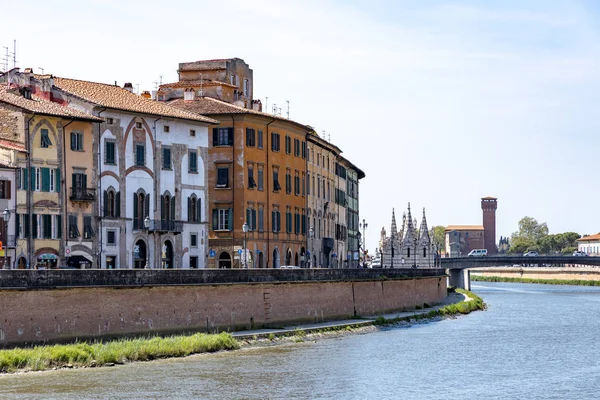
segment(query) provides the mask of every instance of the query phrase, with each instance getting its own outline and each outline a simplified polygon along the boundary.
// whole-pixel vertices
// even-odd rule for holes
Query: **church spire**
[[[420,227],[421,239],[421,241],[429,241],[429,234],[427,224],[426,216],[425,212],[425,208],[423,208],[423,215]]]
[[[393,207],[392,215],[391,230],[390,235],[398,236],[397,235],[397,226],[395,216],[395,211]]]

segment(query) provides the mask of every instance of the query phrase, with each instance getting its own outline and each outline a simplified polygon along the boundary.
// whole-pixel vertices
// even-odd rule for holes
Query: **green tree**
[[[534,218],[526,216],[521,219],[518,224],[519,230],[512,234],[511,241],[510,252],[515,253],[520,253],[529,250],[539,250],[540,245],[544,237],[548,236],[548,228],[546,223],[540,223]]]
[[[440,250],[442,253],[445,252],[445,227],[443,226],[434,226],[433,228],[432,226],[433,235],[432,240],[442,246]]]

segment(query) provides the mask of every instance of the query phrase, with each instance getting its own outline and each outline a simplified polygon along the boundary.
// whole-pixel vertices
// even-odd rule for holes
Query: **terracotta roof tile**
[[[20,151],[25,152],[27,152],[26,148],[22,144],[15,142],[4,140],[0,140],[0,147],[3,148],[7,149]]]
[[[167,104],[142,97],[118,86],[86,81],[54,77],[54,84],[57,88],[90,102],[103,107],[146,114],[197,121],[212,124],[219,122],[207,117],[173,107]]]
[[[159,86],[159,91],[164,88],[185,88],[189,87],[212,86],[224,86],[233,88],[238,89],[239,87],[225,82],[209,80],[191,80],[187,81],[182,81],[170,83],[163,84]]]
[[[219,100],[209,97],[201,97],[194,100],[175,99],[167,102],[169,104],[180,109],[204,115],[216,115],[239,114],[251,114],[288,122],[300,127],[301,129],[310,130],[308,126],[289,119],[258,111],[241,107]]]
[[[600,234],[594,234],[596,235],[591,235],[583,237],[577,240],[578,242],[583,241],[600,241]]]
[[[481,225],[450,225],[445,228],[445,231],[477,231],[484,230],[484,227]]]
[[[222,70],[226,69],[226,62],[231,59],[214,59],[212,60],[201,60],[193,62],[185,62],[179,64],[179,71],[192,71],[215,70]]]
[[[33,95],[31,100],[24,97],[15,89],[9,89],[4,86],[0,86],[0,101],[20,108],[32,113],[69,118],[81,119],[91,121],[102,121],[102,119],[87,113],[73,109],[45,99]]]

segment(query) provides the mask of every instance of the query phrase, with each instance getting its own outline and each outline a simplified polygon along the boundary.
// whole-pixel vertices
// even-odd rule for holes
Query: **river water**
[[[258,348],[120,366],[109,368],[66,370],[0,376],[0,397],[14,399],[160,399],[164,398],[195,399],[494,399],[600,399],[600,288],[590,287],[476,282],[472,290],[483,297],[489,307],[486,312],[477,312],[455,319],[381,330],[373,333],[357,334],[264,348]]]

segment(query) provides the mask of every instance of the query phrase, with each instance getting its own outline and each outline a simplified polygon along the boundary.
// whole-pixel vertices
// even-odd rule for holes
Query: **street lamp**
[[[359,232],[358,231],[357,236],[358,247],[359,259],[357,261],[357,267],[360,267],[360,263],[361,245],[361,233]]]
[[[143,221],[144,229],[147,231],[149,231],[150,224],[150,220],[148,214]],[[149,250],[147,247],[146,249],[145,258],[146,256],[145,268],[149,268],[148,262],[149,260]]]
[[[368,224],[364,218],[362,222],[363,223],[359,223],[359,228],[362,229],[363,233],[362,234],[363,244],[362,242],[363,251],[367,250],[366,249],[366,238],[365,231],[368,226]]]
[[[309,229],[309,235],[311,242],[310,248],[311,248],[309,256],[309,264],[310,268],[314,268],[312,261],[314,257],[313,253],[314,251],[314,236],[315,234],[314,229],[315,228],[311,227]]]
[[[5,224],[5,238],[6,246],[8,243],[8,223],[10,219],[11,215],[11,214],[8,208],[6,208],[3,213],[3,217]],[[4,249],[5,253],[3,264],[3,269],[6,269],[6,249],[5,251]]]
[[[244,254],[243,252],[244,257],[243,261],[244,265],[244,268],[247,268],[247,249],[246,245],[247,241],[247,232],[249,231],[249,227],[247,223],[248,222],[244,222],[243,227],[242,225],[242,230],[244,234]]]

